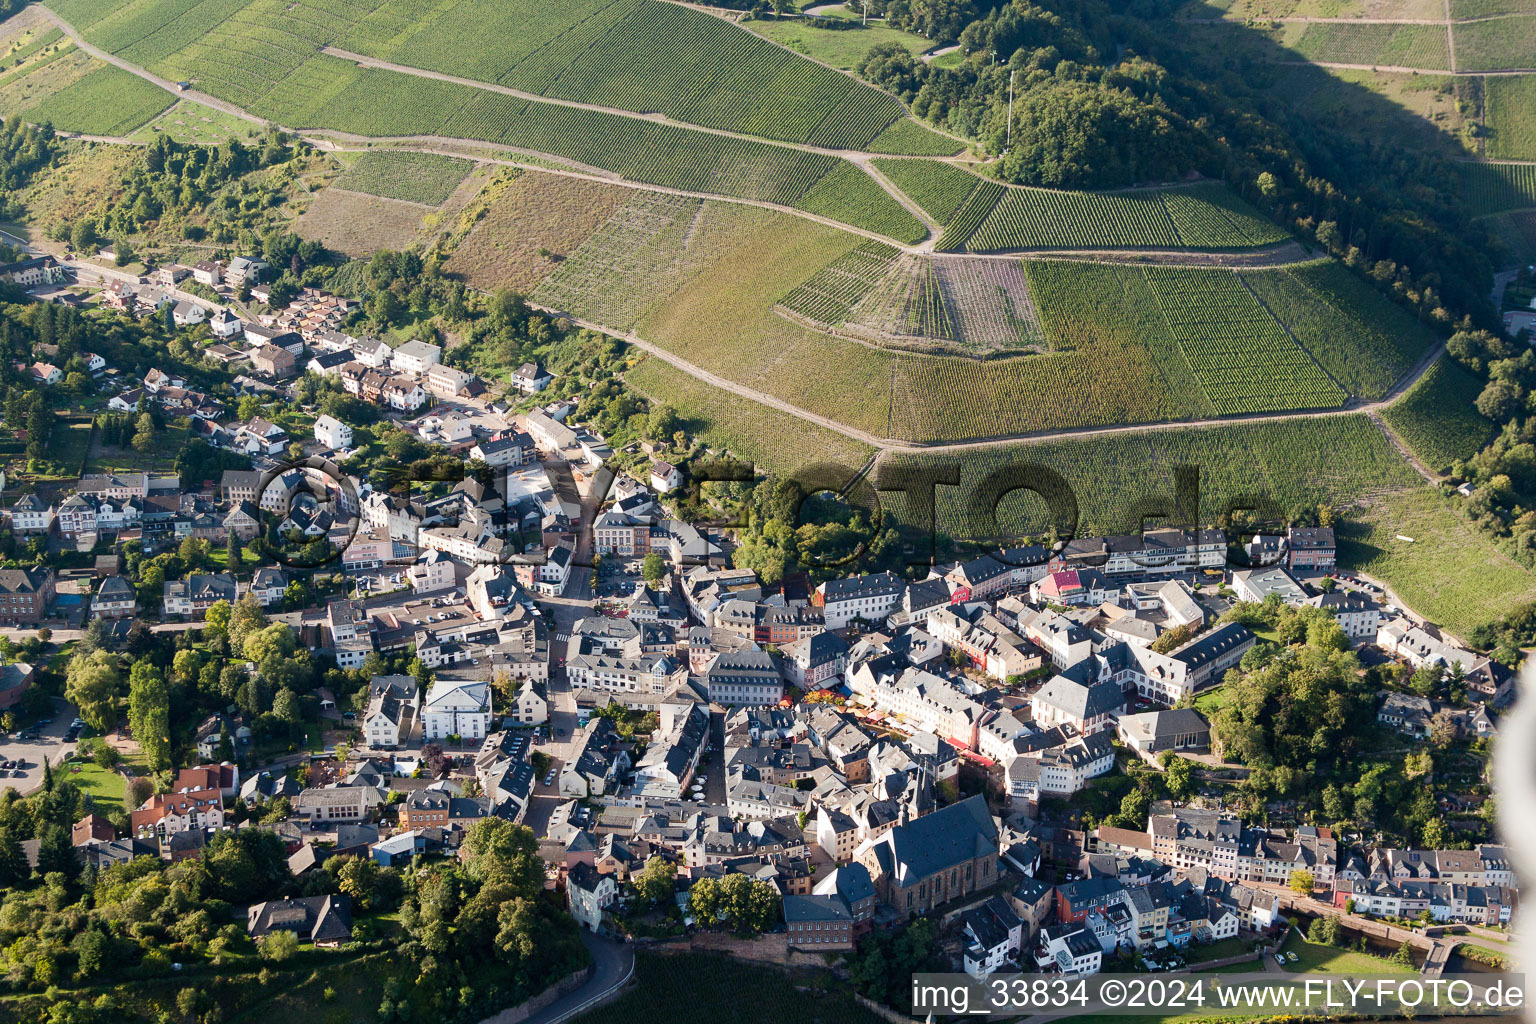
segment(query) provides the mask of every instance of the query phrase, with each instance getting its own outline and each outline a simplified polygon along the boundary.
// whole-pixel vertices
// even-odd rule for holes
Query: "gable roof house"
[[[335,947],[350,939],[352,925],[350,899],[344,894],[284,899],[254,904],[247,909],[247,930],[252,939],[258,939],[277,930],[290,931],[320,947]]]

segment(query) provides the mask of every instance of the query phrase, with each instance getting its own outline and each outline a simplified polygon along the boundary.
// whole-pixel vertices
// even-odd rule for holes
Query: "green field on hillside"
[[[972,192],[986,184],[984,180],[954,165],[937,161],[889,159],[874,161],[876,168],[918,205],[937,223],[946,225]]]
[[[102,48],[174,79],[191,79],[220,97],[249,107],[271,93],[326,44],[434,72],[507,86],[541,95],[647,113],[658,112],[679,121],[791,142],[811,142],[833,148],[863,148],[906,113],[896,98],[705,13],[657,0],[578,0],[556,6],[534,0],[449,0],[429,5],[392,0],[132,0],[107,5],[97,0],[55,0],[56,9]]]
[[[1536,13],[1454,24],[1457,71],[1536,70]]]
[[[997,192],[998,200],[980,219],[970,202],[956,215],[939,246],[943,250],[1008,251],[1091,249],[1241,249],[1281,242],[1290,236],[1219,184],[1205,183],[1197,186],[1104,193],[1012,188]],[[973,221],[973,231],[963,233],[964,221]]]
[[[1142,528],[1136,517],[1153,502],[1173,495],[1173,466],[1184,465],[1199,468],[1201,522],[1213,522],[1234,503],[1267,504],[1282,515],[1323,503],[1342,504],[1384,493],[1423,487],[1420,478],[1367,416],[1357,414],[1199,428],[1169,428],[1080,438],[1023,442],[957,454],[889,456],[887,462],[896,467],[909,464],[953,466],[961,473],[960,486],[937,489],[938,529],[952,537],[982,539],[1038,534],[1047,527],[1043,500],[1020,492],[1000,503],[995,516],[983,496],[981,482],[1003,466],[1028,464],[1046,467],[1061,475],[1071,489],[1080,516],[1078,534],[1134,532]],[[910,521],[894,495],[890,503],[904,523]]]
[[[172,95],[139,77],[114,66],[104,64],[26,111],[26,119],[35,123],[49,123],[59,130],[102,136],[124,136],[143,125],[176,102]]]
[[[868,25],[832,29],[820,27],[807,19],[791,17],[766,17],[744,22],[744,26],[753,32],[807,56],[847,71],[852,71],[862,62],[872,47],[895,43],[914,55],[919,55],[933,45],[932,41],[909,32],[888,27],[882,22],[872,22]]]
[[[1383,410],[1382,416],[1414,453],[1433,471],[1444,472],[1457,461],[1468,458],[1482,448],[1496,433],[1495,425],[1480,415],[1473,406],[1483,383],[1448,356],[1443,356],[1397,402]]]
[[[1487,155],[1493,159],[1536,160],[1536,75],[1523,76],[1490,76],[1483,80],[1485,120],[1490,133],[1487,144]]]
[[[654,402],[672,406],[686,423],[687,430],[715,450],[727,450],[737,458],[753,463],[762,473],[783,474],[813,463],[829,461],[855,468],[862,465],[875,451],[867,445],[754,401],[746,401],[691,376],[654,357],[647,357],[624,374],[627,383]]]
[[[1536,598],[1536,574],[1518,564],[1466,519],[1453,502],[1427,486],[1379,497],[1366,509],[1347,513],[1339,530],[1339,564],[1387,580],[1399,596],[1418,613],[1458,634],[1501,617],[1517,604]]]
[[[332,183],[339,188],[437,207],[446,200],[475,166],[468,160],[419,152],[379,150],[364,153]]]

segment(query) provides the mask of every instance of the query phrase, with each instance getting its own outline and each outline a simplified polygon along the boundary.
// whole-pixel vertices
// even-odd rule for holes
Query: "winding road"
[[[1088,438],[1120,434],[1221,427],[1237,424],[1368,414],[1396,444],[1400,444],[1379,418],[1380,411],[1391,406],[1428,371],[1446,349],[1443,341],[1424,353],[1418,361],[1381,399],[1329,409],[1247,414],[1147,423],[1059,429],[999,435],[954,441],[928,443],[878,436],[807,410],[777,397],[723,377],[637,335],[634,331],[623,331],[546,306],[530,303],[533,308],[564,318],[583,327],[616,337],[705,383],[745,399],[764,405],[877,449],[876,464],[891,454],[955,454],[1029,442],[1068,438]],[[1419,473],[1432,483],[1438,479],[1423,464],[1411,459]]]
[[[875,464],[891,454],[953,454],[1033,441],[1225,426],[1239,423],[1332,417],[1367,412],[1399,449],[1407,450],[1377,415],[1417,381],[1444,351],[1443,342],[1432,349],[1380,400],[1335,408],[1235,415],[1141,424],[1047,430],[929,443],[879,436],[800,407],[775,396],[718,375],[628,331],[623,331],[547,307],[535,306],[588,328],[618,337],[704,383],[875,448]],[[761,139],[740,133],[679,122],[659,114],[643,114],[608,106],[555,99],[507,87],[396,64],[327,45],[320,52],[365,66],[499,93],[531,101],[578,108],[846,159],[863,169],[929,228],[929,236],[922,244],[896,246],[907,252],[930,252],[940,226],[872,166],[873,154]],[[1288,242],[1248,252],[1199,254],[1140,250],[1042,251],[1033,255],[1095,260],[1198,263],[1215,266],[1274,266],[1310,257],[1297,243]],[[481,157],[482,162],[521,167],[539,172],[588,179],[634,189],[763,207],[799,216],[889,244],[892,240],[878,234],[779,204],[633,182],[600,170],[559,169],[501,158]],[[229,103],[195,89],[184,88],[88,43],[74,27],[47,8],[38,8],[84,51],[173,93],[256,124],[282,128]],[[451,147],[510,149],[479,141],[429,136],[374,138],[333,131],[300,132],[288,129],[320,148],[336,150],[395,142],[415,143],[413,150],[452,153]],[[1435,479],[1420,462],[1409,459],[1426,479]],[[1017,259],[1019,254],[995,252],[986,258]]]

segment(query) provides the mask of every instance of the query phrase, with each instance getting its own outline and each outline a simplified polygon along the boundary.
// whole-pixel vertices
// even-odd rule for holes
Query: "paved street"
[[[582,930],[581,938],[593,958],[593,971],[586,984],[537,1013],[527,1018],[524,1024],[559,1024],[588,1008],[589,1004],[622,987],[632,975],[634,966],[634,951],[632,945],[617,943]],[[501,1024],[499,1016],[481,1024]]]

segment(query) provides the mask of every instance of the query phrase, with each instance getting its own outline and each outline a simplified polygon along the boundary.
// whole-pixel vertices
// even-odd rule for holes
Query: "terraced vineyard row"
[[[997,182],[982,180],[955,212],[947,223],[945,232],[934,245],[937,252],[956,252],[966,250],[968,241],[1004,196],[1006,188]]]
[[[1285,231],[1219,183],[1202,183],[1161,192],[1161,199],[1184,247],[1203,250],[1274,244],[1289,238]]]
[[[859,226],[910,244],[922,241],[928,234],[928,228],[859,166],[839,159],[836,166],[793,203],[796,208]]]
[[[899,155],[926,156],[951,156],[964,151],[964,145],[929,129],[908,116],[895,122],[866,146],[868,152]]]
[[[659,111],[680,121],[792,142],[813,142],[832,148],[861,149],[906,113],[893,97],[703,13],[668,3],[641,0],[541,91],[546,95],[640,111]],[[522,79],[514,66],[497,79],[503,84],[526,88],[536,84]],[[468,52],[499,44],[489,37]]]
[[[136,76],[109,65],[103,65],[47,97],[23,114],[24,118],[35,123],[49,123],[58,129],[92,135],[122,136],[145,124],[170,106],[175,100],[168,93]]]
[[[853,309],[887,276],[901,254],[899,250],[879,242],[865,241],[823,268],[810,278],[787,294],[778,304],[786,310],[822,324],[837,328],[847,322]]]
[[[1450,68],[1449,39],[1447,29],[1442,25],[1371,23],[1310,23],[1290,47],[1304,59],[1320,62],[1377,65],[1444,70]]]
[[[1466,202],[1469,213],[1474,216],[1482,216],[1507,210],[1536,208],[1536,164],[1507,164],[1465,163],[1462,167],[1466,190]]]
[[[1479,414],[1473,405],[1483,386],[1480,381],[1448,356],[1442,356],[1402,398],[1382,411],[1382,416],[1415,454],[1433,471],[1446,472],[1456,461],[1469,458],[1490,441],[1497,430],[1497,426]]]
[[[974,192],[957,213],[937,247],[942,251],[1021,251],[1059,249],[1177,249],[1216,250],[1249,248],[1283,241],[1288,235],[1218,183],[1203,183],[1195,186],[1112,193],[1085,193],[996,186],[993,193]],[[990,194],[997,198],[982,212],[981,208]]]
[[[1436,340],[1434,333],[1332,259],[1271,270],[1242,272],[1241,277],[1299,342],[1340,382],[1352,392],[1374,400],[1383,396]]]
[[[910,121],[897,98],[702,12],[655,0],[579,0],[554,6],[540,0],[431,0],[427,4],[380,0],[52,0],[63,17],[83,30],[94,44],[175,80],[189,79],[229,101],[252,107],[327,44],[429,70],[513,87],[556,98],[666,115],[676,120],[788,142],[809,142],[832,148],[861,149],[879,139],[895,152],[952,153],[962,147]]]
[[[939,488],[936,499],[939,530],[952,537],[982,539],[1042,532],[1043,521],[1024,517],[1044,512],[1041,503],[1013,500],[998,509],[999,522],[977,497],[977,485],[999,466],[1025,462],[1047,466],[1062,474],[1074,492],[1080,511],[1079,534],[1133,532],[1142,524],[1126,522],[1152,496],[1173,494],[1173,467],[1190,464],[1200,470],[1201,519],[1212,522],[1236,501],[1262,495],[1280,512],[1324,503],[1335,505],[1419,487],[1421,479],[1365,415],[1354,415],[1020,443],[961,455],[896,455],[889,458],[890,465],[954,466],[962,474],[959,488]],[[897,493],[880,496],[900,521],[910,522]]]
[[[1236,275],[1228,272],[1168,267],[1150,267],[1144,269],[1172,333],[1181,346],[1195,376],[1218,411],[1224,414],[1339,406],[1348,395],[1328,377],[1255,298]]]
[[[987,183],[983,179],[951,164],[935,161],[890,159],[874,161],[876,168],[918,205],[935,221],[941,225],[947,224],[972,193]]]

